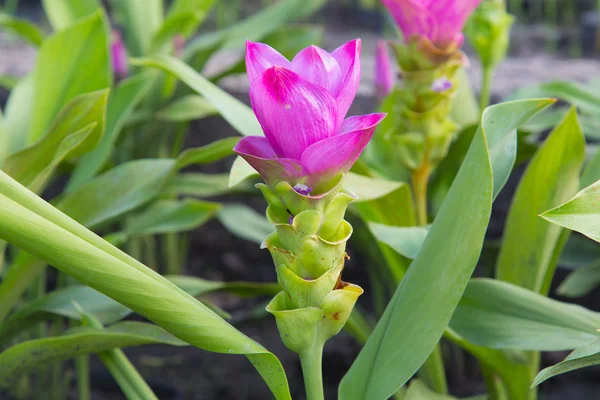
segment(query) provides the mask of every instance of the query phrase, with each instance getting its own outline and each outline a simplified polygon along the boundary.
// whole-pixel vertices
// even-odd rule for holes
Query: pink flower
[[[387,43],[383,40],[379,40],[377,44],[375,64],[375,87],[376,95],[379,101],[383,100],[391,91],[394,85],[394,74],[388,51]]]
[[[111,45],[111,49],[112,65],[114,74],[119,78],[123,78],[127,77],[128,73],[128,69],[127,50],[123,42],[120,34],[117,30],[113,30],[112,34],[113,36]]]
[[[464,40],[462,32],[466,20],[482,0],[381,0],[395,20],[407,40],[413,36],[426,37],[440,49],[453,48],[460,48]]]
[[[246,66],[250,85],[249,93],[252,107],[265,133],[265,137],[253,136],[243,138],[233,149],[256,169],[268,184],[275,184],[280,181],[287,181],[293,186],[299,183],[314,188],[334,177],[349,171],[369,141],[378,123],[384,118],[386,114],[374,114],[345,118],[356,94],[360,79],[360,61],[361,43],[359,39],[348,42],[330,53],[314,46],[308,47],[297,54],[291,62],[266,44],[247,42]]]

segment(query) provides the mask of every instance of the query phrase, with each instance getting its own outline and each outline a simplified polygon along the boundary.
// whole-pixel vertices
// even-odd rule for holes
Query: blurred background
[[[492,90],[494,102],[509,97],[516,89],[557,79],[584,82],[600,76],[600,0],[507,0],[508,9],[515,17],[509,56],[497,69]],[[250,364],[241,356],[222,356],[197,350],[153,346],[125,351],[162,399],[267,399],[271,395]],[[378,39],[396,37],[394,25],[378,0],[330,0],[320,11],[298,24],[311,24],[321,47],[330,50],[351,39],[359,37],[363,40],[363,74],[358,98],[350,114],[372,112],[375,106],[373,81],[375,44]],[[209,279],[231,281],[239,280],[273,282],[276,278],[269,254],[241,229],[231,233],[222,225],[227,222],[214,220],[189,234],[190,257],[186,264],[185,273]],[[280,358],[288,374],[294,398],[301,399],[303,395],[300,365],[296,356],[288,351],[282,344],[273,319],[263,311],[267,299],[247,301],[225,294],[212,295],[212,301],[232,314],[232,323],[249,335],[264,344]],[[324,368],[327,400],[336,398],[336,387],[361,348],[350,336],[342,334],[329,342],[326,348]],[[541,387],[543,399],[590,399],[598,397],[597,367],[555,378]],[[32,69],[36,56],[36,49],[5,32],[0,32],[0,79],[6,80],[22,78]],[[462,397],[485,393],[485,388],[474,359],[452,346],[447,346],[444,353],[459,367],[448,371],[451,393]],[[218,3],[200,31],[208,32],[230,26],[278,0],[226,0]],[[220,117],[209,117],[193,124],[187,145],[197,147],[227,136],[238,136]],[[49,32],[49,27],[39,0],[0,0],[4,12],[34,21]],[[102,364],[95,360],[93,367],[92,385],[94,399],[122,399],[122,394]],[[361,249],[352,246],[351,239],[349,251],[351,259],[344,274],[346,280],[369,287],[367,265],[362,262]],[[208,63],[203,73],[213,78],[237,60],[242,48],[221,52]],[[219,84],[247,103],[247,80],[244,74],[217,80]],[[243,203],[264,214],[265,204],[261,197],[241,194],[219,198],[218,201]],[[504,201],[495,212],[496,225],[501,227],[518,175],[503,193]],[[468,73],[476,92],[480,85],[481,67],[473,54]],[[232,159],[196,169],[208,173],[228,173]],[[599,310],[600,295],[596,292],[579,300],[593,310]],[[544,364],[553,364],[565,358],[565,352],[545,355]],[[4,106],[8,91],[0,87],[0,106]],[[557,280],[562,280],[567,273],[558,271]],[[363,307],[369,309],[368,298],[364,296]],[[502,228],[491,233],[499,237]],[[467,43],[466,52],[472,54]],[[250,230],[261,227],[255,224]],[[113,22],[118,28],[119,20]]]

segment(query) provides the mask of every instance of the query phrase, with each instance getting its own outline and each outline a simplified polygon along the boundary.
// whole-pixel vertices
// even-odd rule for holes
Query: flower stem
[[[445,394],[448,392],[447,381],[445,371],[444,362],[441,350],[441,346],[438,342],[438,344],[420,369],[418,375],[427,385],[431,389],[438,393]]]
[[[490,105],[491,97],[491,88],[494,71],[494,68],[491,66],[485,66],[484,64],[482,74],[482,86],[480,96],[480,114]]]
[[[300,356],[304,379],[307,397],[307,400],[324,400],[323,382],[322,375],[322,361],[323,343],[318,343],[307,349]]]
[[[426,158],[422,165],[418,169],[413,172],[412,176],[413,188],[417,218],[417,225],[422,226],[427,225],[428,221],[427,202],[427,191],[428,183],[431,173],[431,166]]]

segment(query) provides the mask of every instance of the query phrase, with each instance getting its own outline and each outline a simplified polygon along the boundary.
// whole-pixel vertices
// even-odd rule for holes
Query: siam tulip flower
[[[462,46],[464,39],[462,32],[464,26],[469,16],[478,6],[481,0],[381,0],[398,25],[407,41],[412,37],[425,37],[439,49],[456,49]]]
[[[111,53],[112,61],[112,65],[114,74],[120,79],[127,77],[128,71],[127,50],[122,40],[121,34],[117,30],[113,30],[112,35]]]
[[[185,46],[186,41],[184,36],[180,34],[177,34],[173,39],[174,56],[178,58],[182,58],[183,50]]]
[[[266,135],[244,137],[233,149],[258,171],[267,184],[274,185],[281,181],[287,181],[292,186],[301,184],[312,189],[348,172],[370,140],[377,125],[386,114],[374,114],[345,118],[355,96],[359,85],[361,68],[360,64],[361,42],[357,39],[347,43],[330,53],[313,45],[301,51],[290,61],[266,44],[247,42],[246,66],[250,85],[249,93],[252,107]]]
[[[375,64],[375,86],[376,96],[379,101],[382,101],[391,91],[394,85],[394,74],[389,56],[387,43],[383,40],[379,40],[377,44]]]

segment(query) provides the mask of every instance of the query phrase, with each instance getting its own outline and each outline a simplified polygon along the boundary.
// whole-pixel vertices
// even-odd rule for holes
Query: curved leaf
[[[554,376],[582,368],[600,364],[600,341],[597,341],[581,348],[575,350],[563,361],[553,366],[544,369],[537,375],[532,385],[532,386],[536,386]]]
[[[496,271],[497,278],[543,294],[547,293],[556,266],[555,253],[557,246],[561,246],[561,228],[539,218],[539,214],[567,200],[577,192],[580,170],[585,158],[585,141],[578,122],[574,108],[551,134],[530,163],[517,189],[505,226],[503,243],[497,260]]]
[[[132,161],[118,166],[80,186],[77,190],[70,193],[57,204],[57,208],[87,227],[94,227],[106,222],[149,201],[157,195],[171,174],[175,165],[175,160],[167,159],[149,159]]]
[[[553,223],[581,233],[594,240],[600,243],[600,180],[598,182],[579,192],[574,198],[563,204],[542,214],[543,218]]]
[[[418,253],[429,232],[429,228],[417,226],[411,227],[403,227],[391,226],[370,222],[369,227],[376,239],[388,245],[398,253],[407,258],[414,259]]]
[[[246,355],[257,369],[277,399],[291,399],[286,377],[279,360],[262,346],[234,328],[213,312],[165,278],[125,254],[54,208],[21,186],[5,174],[0,171],[0,238],[7,241],[40,258],[83,283],[116,300],[162,327],[175,336],[195,346],[214,352]]]
[[[228,122],[242,135],[262,135],[262,130],[254,114],[250,108],[205,78],[181,60],[165,55],[158,55],[141,59],[131,60],[132,65],[145,66],[159,68],[176,76],[192,89],[202,96],[216,108],[217,108],[224,119]]]
[[[35,94],[31,116],[31,124],[28,136],[28,143],[33,143],[43,136],[64,106],[71,100],[79,95],[107,88],[111,85],[112,74],[108,52],[107,27],[102,11],[98,11],[92,15],[83,19],[64,30],[46,39],[40,49],[33,74]],[[85,68],[80,67],[85,64]]]
[[[14,17],[0,12],[0,26],[13,32],[38,48],[43,43],[43,33],[36,25],[26,20]]]
[[[571,349],[586,345],[600,339],[600,334],[597,330],[600,325],[600,314],[588,310],[582,307],[553,300],[526,289],[500,281],[489,279],[475,279],[470,281],[464,294],[450,322],[450,328],[473,344],[498,349],[509,349],[555,351]]]
[[[506,145],[505,137],[536,112],[550,104],[549,100],[533,100],[502,104],[490,107],[484,112],[481,128],[475,136],[464,162],[440,211],[420,251],[397,290],[372,334],[353,365],[342,381],[338,396],[343,399],[387,399],[409,380],[427,358],[441,337],[462,295],[479,256],[490,215],[493,197],[501,188],[512,168],[512,163],[491,154],[499,154],[494,147]],[[425,321],[423,315],[429,316]]]
[[[11,387],[21,375],[31,370],[50,363],[70,359],[82,355],[92,354],[113,349],[150,344],[166,344],[176,346],[185,346],[186,343],[176,338],[157,326],[151,324],[136,322],[123,322],[104,329],[86,328],[75,328],[68,331],[63,335],[49,338],[26,341],[11,347],[0,354],[0,387]]]
[[[263,215],[244,205],[238,204],[227,205],[220,210],[218,214],[218,218],[228,231],[243,239],[260,244],[264,241],[267,236],[272,233],[274,228]]]
[[[156,117],[157,119],[168,122],[185,122],[199,119],[218,114],[218,110],[210,103],[202,97],[198,95],[187,95],[176,100],[157,112]]]

